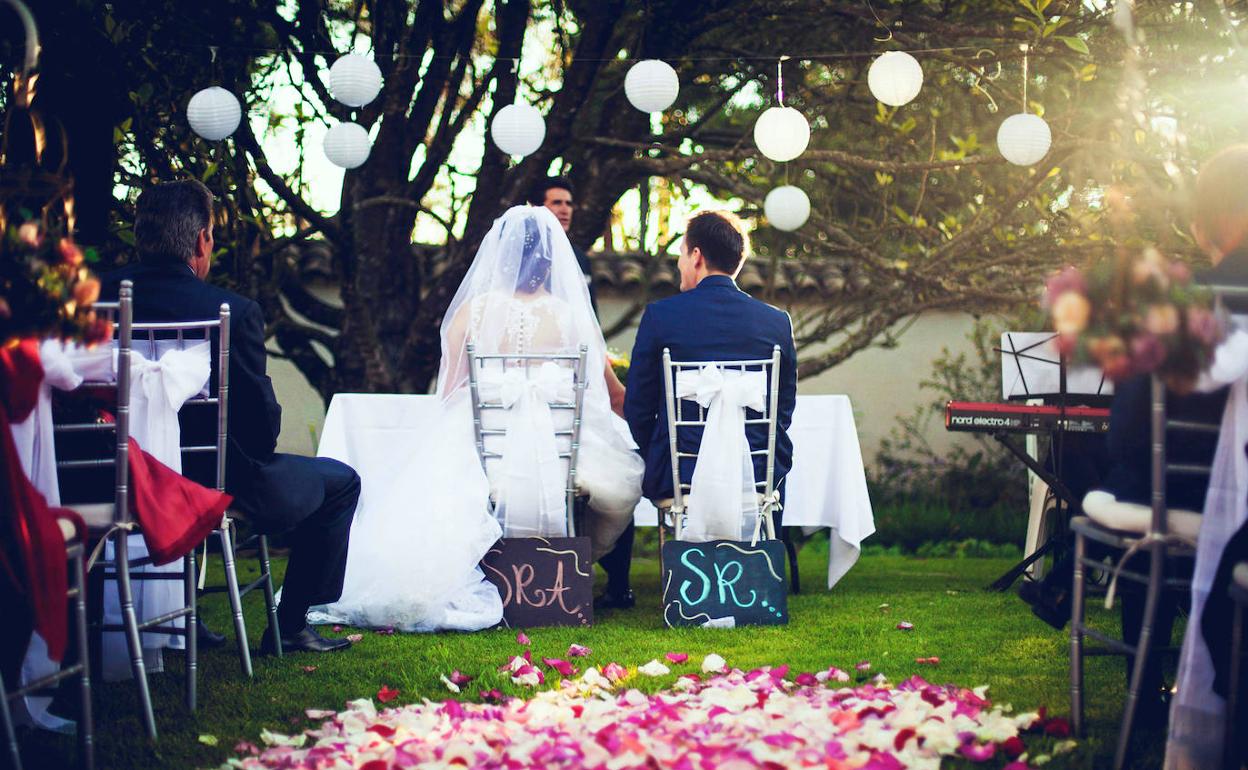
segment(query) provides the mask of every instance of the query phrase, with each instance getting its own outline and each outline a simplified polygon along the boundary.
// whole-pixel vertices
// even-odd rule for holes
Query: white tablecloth
[[[828,576],[829,589],[847,573],[858,558],[861,541],[876,531],[868,495],[864,467],[850,400],[842,395],[799,396],[790,433],[794,444],[794,465],[786,481],[785,526],[800,526],[808,530],[831,528]],[[369,495],[382,495],[402,467],[399,459],[410,454],[420,442],[438,440],[426,433],[436,401],[434,396],[385,394],[343,394],[335,395],[329,406],[317,454],[347,463],[357,471],[362,479],[361,508],[366,506]],[[655,526],[655,509],[644,499],[634,515],[638,526]]]

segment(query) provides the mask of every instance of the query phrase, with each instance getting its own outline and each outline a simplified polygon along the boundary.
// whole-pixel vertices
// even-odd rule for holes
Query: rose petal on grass
[[[800,686],[813,686],[819,683],[815,674],[806,672],[797,675],[794,682]]]
[[[608,680],[613,683],[618,683],[627,677],[627,670],[619,664],[614,662],[611,662],[602,668],[602,674]]]
[[[1000,743],[1000,747],[1010,759],[1016,759],[1022,755],[1026,750],[1026,746],[1022,739],[1015,735]]]
[[[961,745],[959,749],[960,754],[973,762],[985,762],[993,758],[995,754],[995,745],[991,743],[981,744],[977,745],[972,742]]]
[[[670,669],[655,658],[642,666],[638,667],[638,672],[646,676],[653,677],[657,677],[666,675],[670,673]]]
[[[864,673],[870,671],[871,667],[871,662],[863,660],[854,665],[857,672]]]
[[[529,637],[522,631],[517,633],[516,639],[517,643],[521,645],[526,647],[531,645],[531,641]]]
[[[473,677],[467,675],[456,669],[449,676],[450,681],[456,685],[461,687],[471,682]]]
[[[440,680],[446,688],[452,692],[457,694],[461,692],[461,688],[454,682],[444,674],[440,676]]]
[[[907,621],[900,621],[896,626],[896,630],[909,631],[913,630],[914,626],[911,622]]]
[[[338,625],[334,625],[331,629],[333,633],[340,633],[342,630],[342,626]]]
[[[322,709],[305,709],[305,714],[308,719],[317,720],[325,719],[333,716],[336,712],[332,710]]]
[[[239,741],[233,748],[234,753],[241,754],[250,754],[252,755],[259,754],[261,750],[257,745],[249,741]]]
[[[200,734],[198,737],[198,742],[210,746],[218,746],[219,740],[215,735],[205,734]]]
[[[383,684],[376,696],[381,703],[388,703],[396,699],[400,695],[400,691]]]
[[[306,673],[311,673],[317,670],[318,666],[314,665],[306,665],[301,668]]]
[[[670,652],[665,654],[665,658],[670,662],[677,665],[683,664],[687,662],[689,657],[688,653],[682,653]]]
[[[542,657],[542,661],[545,665],[559,673],[562,676],[570,678],[577,674],[577,670],[572,664],[567,661],[560,659]]]
[[[567,653],[567,657],[571,658],[576,657],[586,657],[590,655],[592,651],[589,647],[574,643],[569,646]]]
[[[392,635],[395,633],[395,629],[392,627],[385,627],[381,628],[375,629],[375,633],[378,635]]]
[[[363,634],[359,633],[353,633],[355,634],[350,634],[345,638],[353,644],[362,642],[363,638]]]
[[[722,672],[726,667],[726,660],[718,654],[712,653],[705,656],[702,663],[701,669],[703,673]]]

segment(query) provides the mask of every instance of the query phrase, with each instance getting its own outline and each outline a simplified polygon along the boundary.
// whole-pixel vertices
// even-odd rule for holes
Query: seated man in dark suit
[[[632,355],[624,407],[625,417],[646,464],[641,490],[649,500],[671,499],[674,494],[664,391],[662,355],[664,348],[670,349],[673,361],[718,361],[770,359],[774,346],[780,346],[778,425],[775,464],[775,476],[777,488],[792,466],[792,443],[788,434],[796,399],[796,355],[789,315],[742,292],[733,281],[746,259],[746,239],[733,215],[707,211],[691,218],[682,242],[678,266],[681,277],[681,294],[649,304],[640,322]],[[626,563],[621,570],[608,574],[608,596],[631,596]],[[756,450],[767,447],[767,426],[749,425],[746,432],[751,447]],[[765,456],[754,456],[756,480],[765,478]],[[701,435],[681,435],[682,445],[687,438],[695,449]],[[691,465],[680,469],[685,483],[693,470]]]
[[[263,534],[287,534],[291,547],[278,615],[283,650],[331,651],[349,646],[347,639],[325,639],[306,624],[309,606],[336,601],[342,590],[350,527],[361,488],[358,475],[349,467],[335,460],[275,453],[281,410],[266,372],[264,317],[258,303],[205,282],[213,250],[213,197],[207,188],[195,179],[157,185],[144,191],[137,200],[134,230],[139,261],[102,277],[102,298],[116,300],[122,280],[132,281],[134,317],[137,322],[168,322],[215,319],[223,302],[231,308],[226,489],[235,497],[235,504]],[[262,651],[275,648],[266,630]],[[184,430],[197,430],[184,419]]]

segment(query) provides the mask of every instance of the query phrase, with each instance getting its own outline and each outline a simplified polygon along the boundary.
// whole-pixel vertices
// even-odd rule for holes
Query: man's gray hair
[[[197,180],[188,179],[160,184],[142,191],[137,201],[134,229],[136,247],[141,261],[148,264],[171,263],[185,263],[193,256],[200,230],[212,227],[213,197],[207,186]]]

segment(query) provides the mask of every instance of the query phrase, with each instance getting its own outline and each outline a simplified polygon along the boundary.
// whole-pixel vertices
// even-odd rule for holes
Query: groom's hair
[[[546,195],[549,189],[564,189],[574,196],[575,190],[570,180],[563,176],[551,176],[538,181],[530,188],[528,199],[530,205],[540,206],[545,204]]]
[[[715,271],[735,276],[744,261],[748,244],[739,219],[729,212],[703,212],[695,215],[688,221],[685,234],[686,247],[690,250],[698,248],[706,260],[708,267]]]
[[[213,210],[213,195],[204,184],[194,178],[158,184],[143,191],[137,199],[134,226],[135,244],[140,261],[147,264],[186,263],[193,255],[199,233],[203,229],[211,227]]]

